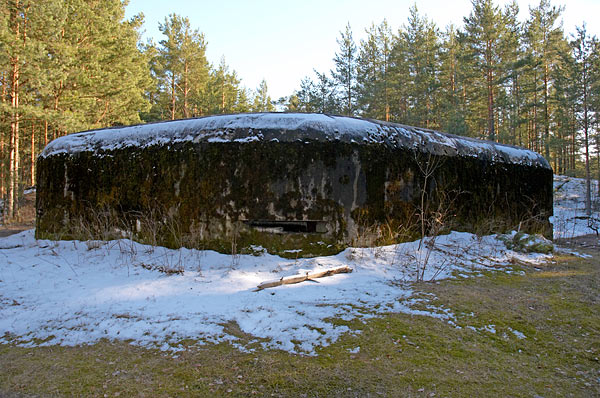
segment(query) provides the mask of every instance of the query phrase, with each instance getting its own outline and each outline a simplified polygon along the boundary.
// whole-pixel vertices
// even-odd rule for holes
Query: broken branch
[[[313,280],[319,278],[330,276],[341,273],[350,273],[354,270],[347,266],[343,266],[321,271],[312,273],[308,273],[308,272],[304,275],[295,275],[281,278],[276,280],[266,281],[258,285],[256,291],[259,291],[268,288],[289,284],[294,284],[302,282],[309,280]]]

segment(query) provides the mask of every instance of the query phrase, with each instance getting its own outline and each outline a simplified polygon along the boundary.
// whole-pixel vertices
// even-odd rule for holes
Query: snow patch
[[[600,198],[593,194],[598,192],[598,180],[591,180],[592,201],[593,209],[592,214],[588,216],[585,211],[585,201],[586,183],[585,179],[554,175],[554,214],[549,221],[554,225],[554,239],[569,238],[591,234],[596,234],[596,229],[600,229]]]
[[[511,328],[508,328],[510,332],[512,332],[519,340],[526,339],[526,335],[519,331],[515,330]]]
[[[203,343],[230,341],[235,344],[238,339],[223,326],[235,321],[243,332],[255,336],[263,347],[315,355],[315,347],[331,344],[351,329],[332,320],[366,319],[389,312],[401,312],[453,321],[454,317],[450,311],[431,308],[415,310],[411,298],[417,267],[421,267],[417,242],[374,248],[349,248],[335,256],[290,260],[267,254],[238,256],[234,262],[231,256],[214,252],[185,249],[174,250],[144,245],[124,239],[106,242],[56,241],[34,240],[34,230],[0,239],[3,256],[0,263],[0,342],[16,342],[22,346],[91,344],[103,338],[129,340],[141,345],[162,348],[177,347],[178,341],[191,338]],[[438,238],[425,272],[424,280],[448,278],[455,273],[472,274],[484,269],[508,266],[512,258],[517,257],[526,262],[537,263],[547,260],[550,256],[511,252],[494,236],[480,237],[465,233],[454,232]],[[350,274],[341,274],[302,283],[255,291],[257,284],[271,279],[340,267],[349,266],[355,271]],[[169,274],[168,269],[181,271]]]

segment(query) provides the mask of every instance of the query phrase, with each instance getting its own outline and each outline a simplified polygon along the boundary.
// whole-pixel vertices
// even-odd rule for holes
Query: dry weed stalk
[[[415,151],[415,160],[423,178],[420,197],[420,205],[417,210],[420,227],[420,237],[416,257],[416,282],[423,281],[426,269],[430,260],[430,257],[435,247],[435,241],[440,232],[445,226],[446,219],[450,208],[443,203],[446,195],[443,191],[438,189],[434,175],[437,170],[443,163],[443,158],[434,156],[429,152],[425,161],[422,161]],[[432,199],[429,192],[437,191],[438,201],[437,209],[431,210]],[[430,238],[426,242],[426,237]]]
[[[159,246],[169,246],[177,248],[188,246],[196,247],[200,246],[203,231],[202,227],[193,228],[189,234],[184,234],[182,226],[177,216],[178,208],[164,209],[156,207],[147,213],[133,212],[117,215],[115,211],[104,209],[90,209],[85,216],[71,221],[70,226],[71,233],[86,241],[87,250],[94,250],[103,246],[108,250],[117,247],[122,256],[126,256],[124,260],[129,269],[129,264],[138,265],[136,260],[138,249],[137,242],[147,245],[146,254],[154,254]],[[162,264],[153,268],[168,274],[176,274],[184,271],[184,255],[182,250],[170,251],[165,248],[164,253],[160,256]],[[196,271],[201,272],[199,254],[194,260]]]
[[[419,282],[424,280],[426,270],[429,264],[431,255],[435,249],[435,244],[437,239],[443,231],[450,230],[453,214],[452,210],[460,194],[454,191],[450,192],[439,190],[436,195],[437,197],[437,206],[433,211],[429,208],[425,212],[422,208],[419,215],[422,233],[419,240],[417,260],[416,280]],[[445,268],[446,260],[436,270],[431,279],[434,279]]]
[[[231,235],[231,267],[232,269],[236,268],[239,264],[240,258],[240,254],[238,250],[238,240],[242,226],[242,222],[237,221],[233,223]]]

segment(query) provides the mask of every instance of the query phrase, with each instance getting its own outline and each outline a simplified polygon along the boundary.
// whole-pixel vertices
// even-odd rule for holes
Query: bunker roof
[[[126,147],[145,147],[155,145],[167,145],[180,142],[237,143],[247,143],[256,141],[269,142],[338,142],[360,144],[381,144],[393,148],[401,148],[419,151],[436,155],[453,156],[478,157],[493,162],[514,163],[551,169],[549,163],[538,153],[518,147],[449,134],[431,130],[375,120],[322,114],[288,113],[254,113],[250,114],[217,115],[197,118],[101,129],[77,133],[58,138],[47,145],[40,156],[45,157],[64,153],[69,154],[94,151],[100,153]]]

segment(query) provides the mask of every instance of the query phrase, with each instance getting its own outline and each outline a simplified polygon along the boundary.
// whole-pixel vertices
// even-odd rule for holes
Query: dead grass
[[[492,396],[503,397],[595,397],[600,395],[600,276],[599,253],[596,249],[593,259],[557,258],[557,262],[537,269],[518,265],[525,275],[489,272],[482,277],[418,285],[419,292],[436,306],[450,309],[456,315],[457,329],[443,321],[429,317],[394,314],[366,322],[352,321],[348,325],[362,332],[355,336],[347,335],[334,345],[319,350],[317,357],[305,357],[274,350],[243,353],[228,344],[197,346],[190,340],[188,349],[175,355],[129,345],[125,342],[103,341],[95,345],[76,347],[21,348],[11,345],[0,345],[0,396],[164,397],[212,396],[373,397],[381,396],[436,397]],[[225,325],[243,341],[251,340],[233,323]],[[519,339],[512,330],[523,333],[527,338]],[[493,324],[495,333],[483,330]]]

